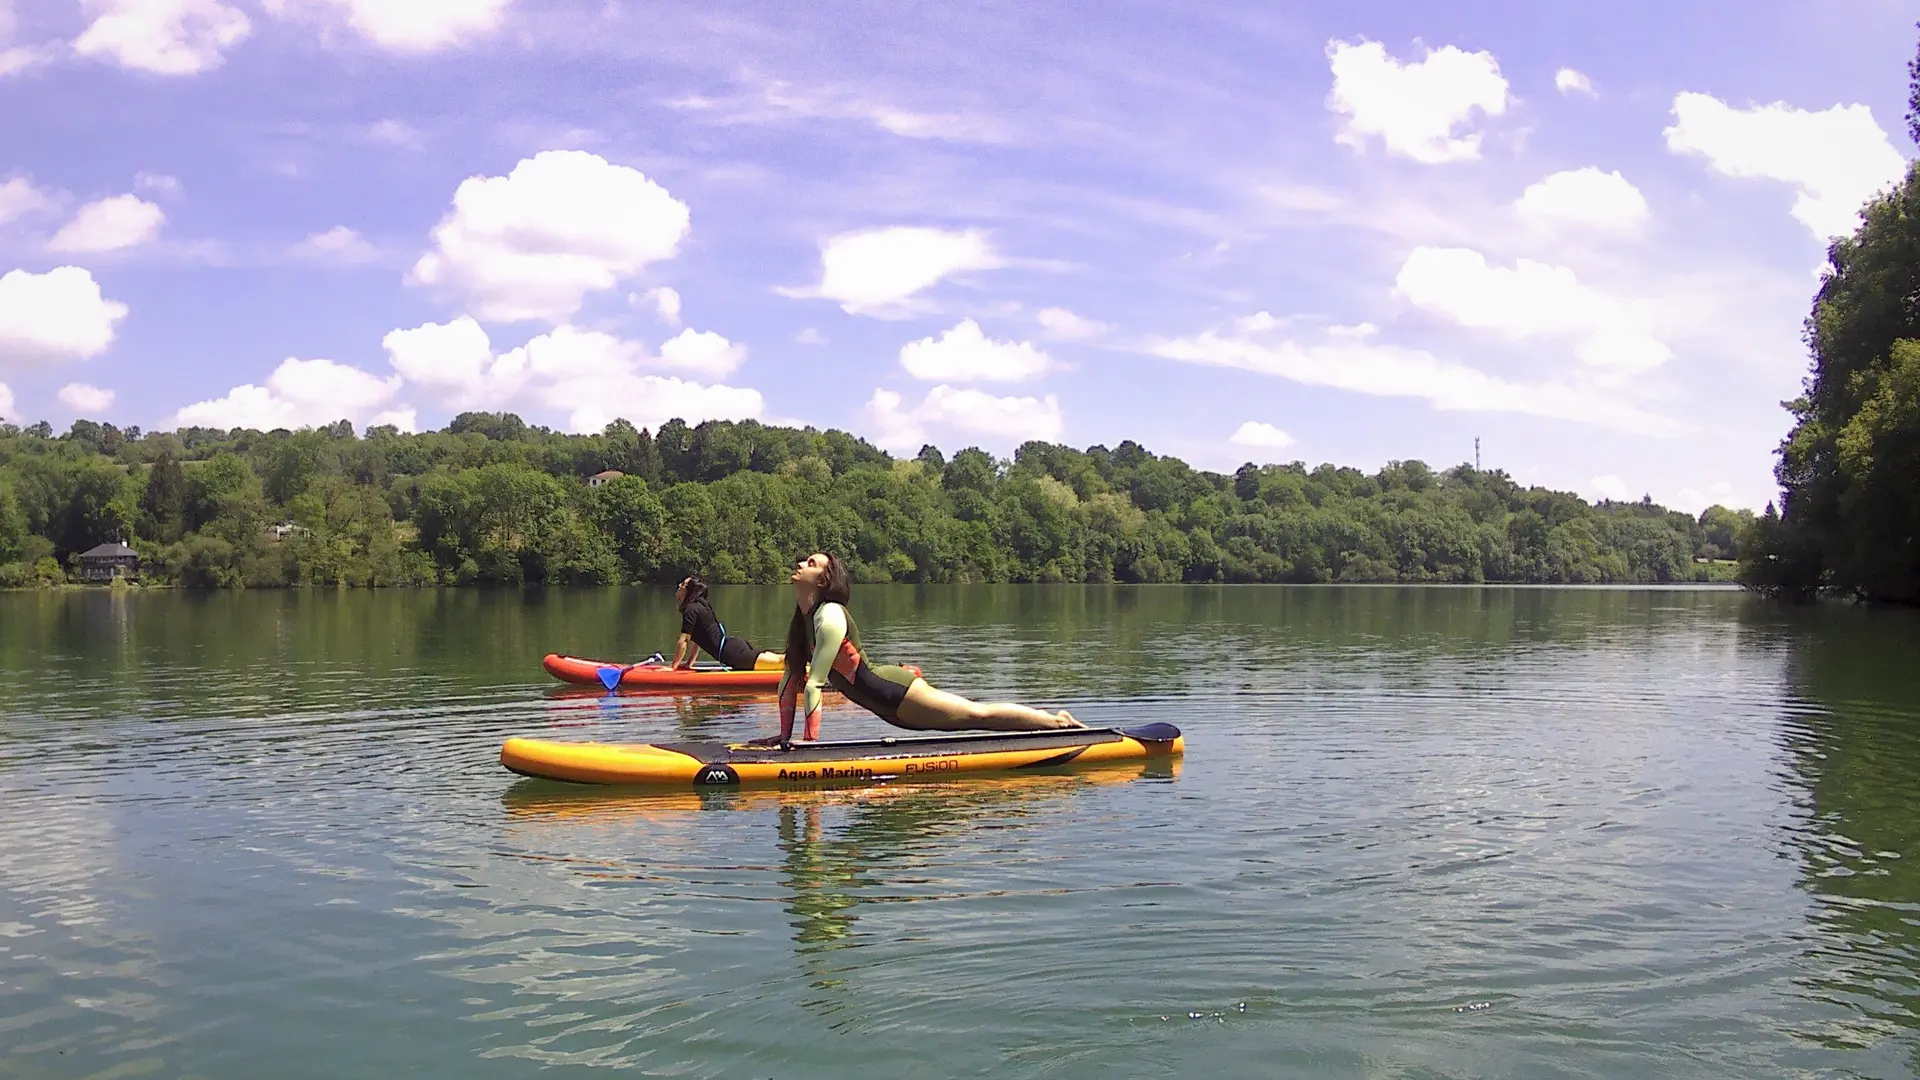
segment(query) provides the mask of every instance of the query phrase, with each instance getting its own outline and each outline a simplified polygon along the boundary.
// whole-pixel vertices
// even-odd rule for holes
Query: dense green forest
[[[383,426],[359,434],[345,421],[315,430],[140,432],[82,420],[57,438],[47,425],[0,426],[0,585],[64,582],[78,553],[123,537],[143,556],[143,580],[192,586],[668,583],[691,571],[721,582],[780,582],[794,558],[817,549],[842,554],[862,581],[1013,582],[1665,582],[1703,579],[1713,568],[1695,560],[1732,558],[1753,515],[1712,508],[1698,519],[1645,502],[1589,504],[1571,494],[1518,486],[1503,472],[1395,461],[1374,474],[1330,465],[1244,465],[1233,476],[1196,470],[1130,442],[1084,450],[1031,441],[1005,461],[972,447],[947,458],[934,446],[902,461],[847,433],[726,422],[666,423],[654,434],[618,420],[599,435],[567,435],[528,425],[512,414],[464,413],[442,431],[408,434]],[[625,475],[596,486],[587,479],[606,469]]]
[[[1829,264],[1805,327],[1813,365],[1801,396],[1787,405],[1797,422],[1780,448],[1776,476],[1784,495],[1779,509],[1769,505],[1744,554],[1741,579],[1762,592],[1790,599],[1806,599],[1825,593],[1872,601],[1920,605],[1920,163],[1913,163],[1899,187],[1868,205],[1859,231],[1830,245]],[[1908,135],[1920,145],[1920,56],[1910,67]]]

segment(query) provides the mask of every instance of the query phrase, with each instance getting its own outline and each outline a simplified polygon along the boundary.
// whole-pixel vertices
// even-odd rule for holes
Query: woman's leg
[[[898,708],[893,722],[898,726],[914,730],[955,731],[974,729],[1014,731],[1078,728],[1085,727],[1065,710],[1052,713],[1013,703],[977,703],[959,695],[937,689],[923,679],[914,679]]]

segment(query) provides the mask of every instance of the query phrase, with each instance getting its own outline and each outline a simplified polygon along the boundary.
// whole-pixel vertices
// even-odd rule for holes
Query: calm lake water
[[[1565,589],[891,587],[856,591],[863,636],[877,657],[921,664],[941,687],[1071,709],[1090,724],[1173,721],[1189,733],[1188,757],[1171,776],[1137,769],[954,785],[794,793],[637,793],[520,780],[497,766],[499,742],[518,733],[586,740],[753,736],[776,728],[772,699],[561,694],[538,666],[547,650],[629,659],[671,647],[678,620],[660,591],[0,595],[0,1077],[526,1077],[547,1066],[691,1077],[1909,1077],[1920,1065],[1920,618],[1834,607],[1782,613],[1734,591]],[[718,589],[716,606],[733,631],[776,648],[791,602],[781,589]],[[830,698],[827,737],[871,733],[883,725]]]

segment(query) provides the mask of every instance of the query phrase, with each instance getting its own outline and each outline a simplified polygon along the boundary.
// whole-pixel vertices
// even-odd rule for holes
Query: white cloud
[[[667,366],[689,370],[717,377],[724,377],[736,371],[746,359],[747,349],[745,345],[733,342],[716,333],[693,330],[689,328],[662,344],[659,351],[661,361]]]
[[[511,0],[265,0],[263,7],[276,15],[311,16],[326,12],[342,14],[350,26],[364,38],[383,49],[400,53],[423,53],[441,50],[496,31]]]
[[[629,299],[633,304],[653,307],[662,321],[672,326],[680,326],[682,306],[680,294],[675,289],[665,286],[660,286],[641,293],[632,294]]]
[[[412,275],[416,281],[466,293],[477,316],[502,321],[537,319],[560,322],[577,312],[588,292],[607,289],[653,262],[673,257],[690,227],[688,207],[638,170],[612,164],[585,151],[544,151],[518,163],[507,177],[471,177],[458,185],[451,213],[434,229],[435,249],[419,258]]]
[[[1589,77],[1580,71],[1570,68],[1561,68],[1555,73],[1555,89],[1563,95],[1581,94],[1591,97],[1598,96]]]
[[[128,194],[106,198],[81,206],[73,219],[48,242],[48,249],[55,252],[98,253],[128,248],[149,242],[156,237],[165,221],[165,214],[158,205]]]
[[[365,136],[369,141],[412,150],[419,150],[423,148],[424,142],[418,130],[398,119],[385,119],[369,125],[365,132]]]
[[[975,320],[967,319],[935,338],[929,337],[910,342],[900,348],[899,359],[902,367],[916,378],[932,382],[976,381],[1020,382],[1045,374],[1052,366],[1052,358],[1029,343],[988,339]]]
[[[1262,422],[1249,420],[1243,423],[1228,440],[1235,445],[1265,449],[1283,449],[1295,444],[1297,440],[1290,434],[1272,425]]]
[[[1107,329],[1106,324],[1084,318],[1067,309],[1059,307],[1049,307],[1040,310],[1036,316],[1047,336],[1058,340],[1080,340],[1097,336]]]
[[[1865,105],[1837,106],[1814,113],[1780,103],[1738,110],[1709,95],[1682,92],[1673,103],[1674,124],[1663,131],[1670,152],[1703,156],[1714,170],[1729,177],[1768,179],[1792,184],[1798,193],[1790,213],[1820,239],[1851,233],[1860,226],[1859,211],[1867,201],[1901,179],[1907,165]]]
[[[1365,41],[1358,45],[1331,41],[1328,51],[1334,82],[1326,107],[1346,118],[1335,141],[1363,150],[1371,136],[1379,136],[1388,152],[1430,164],[1479,159],[1482,133],[1475,131],[1456,136],[1455,131],[1471,123],[1475,109],[1490,117],[1504,114],[1508,101],[1508,85],[1494,57],[1488,52],[1467,53],[1451,45],[1431,52],[1421,61],[1403,64],[1388,55],[1381,43]]]
[[[1056,394],[1040,399],[1029,397],[997,397],[975,389],[958,389],[944,384],[933,388],[919,405],[905,410],[900,393],[877,388],[867,404],[867,413],[879,432],[875,443],[890,450],[910,452],[929,442],[934,428],[972,436],[985,436],[1011,445],[1033,439],[1057,441],[1063,432],[1063,420]]]
[[[111,407],[116,396],[114,391],[76,382],[65,385],[58,391],[57,398],[70,408],[81,414],[97,414],[102,413]]]
[[[1634,501],[1630,495],[1627,486],[1619,477],[1610,474],[1592,478],[1589,483],[1590,489],[1596,493],[1600,499],[1612,500],[1617,502]]]
[[[390,425],[405,433],[413,433],[419,430],[417,409],[411,406],[404,406],[400,408],[379,412],[366,422],[368,428]]]
[[[641,428],[656,429],[668,419],[681,418],[692,426],[708,420],[734,420],[761,419],[765,409],[764,399],[757,390],[717,384],[706,385],[668,376],[630,373],[600,380],[558,383],[545,393],[545,399],[553,408],[571,408],[567,427],[575,433],[597,433],[615,418],[624,418]]]
[[[808,92],[796,90],[786,83],[773,82],[741,95],[718,98],[688,96],[669,103],[679,109],[704,113],[720,124],[748,124],[797,119],[859,120],[904,138],[994,142],[1004,138],[997,125],[983,118],[959,113],[920,113],[860,95],[823,90]]]
[[[1673,500],[1661,500],[1671,508],[1697,516],[1711,506],[1718,505],[1732,509],[1753,508],[1758,504],[1755,500],[1742,498],[1737,494],[1733,485],[1724,481],[1718,481],[1709,484],[1703,489],[1690,486],[1682,488]]]
[[[496,407],[510,400],[522,387],[527,379],[518,357],[513,367],[502,367],[496,359],[488,335],[473,318],[464,316],[443,324],[430,323],[411,329],[395,329],[384,336],[381,343],[388,353],[391,365],[408,383],[433,390],[440,401],[452,408]]]
[[[127,306],[104,298],[90,271],[66,265],[40,275],[17,269],[0,277],[0,368],[38,362],[88,359],[108,349],[114,338],[116,324],[128,314]]]
[[[12,0],[0,0],[0,79],[22,72],[52,58],[53,49],[43,46],[8,47],[17,27],[17,21],[12,8]]]
[[[320,426],[342,419],[356,421],[388,404],[401,388],[402,380],[398,375],[384,378],[325,359],[303,360],[289,358],[274,370],[265,387],[245,383],[220,398],[198,402],[179,409],[166,423],[168,427],[191,426],[266,430]]]
[[[1225,336],[1209,331],[1191,337],[1158,341],[1148,349],[1152,354],[1183,362],[1236,369],[1363,394],[1425,399],[1441,410],[1508,412],[1587,422],[1635,433],[1666,434],[1677,425],[1587,388],[1552,384],[1517,384],[1460,364],[1444,361],[1423,350],[1376,343],[1377,328],[1364,324],[1354,327],[1331,327],[1321,342],[1267,341],[1245,335]]]
[[[0,49],[0,78],[11,76],[28,70],[53,58],[52,49],[41,47],[18,46]]]
[[[0,422],[17,422],[19,418],[16,408],[13,392],[5,383],[0,382]]]
[[[926,310],[928,306],[914,299],[915,295],[955,273],[1003,266],[984,233],[977,230],[951,231],[925,227],[891,227],[840,234],[822,243],[822,278],[818,287],[802,290],[782,290],[786,295],[837,300],[847,313],[880,317],[902,317]]]
[[[1396,278],[1396,289],[1411,302],[1469,328],[1496,330],[1515,340],[1542,336],[1572,338],[1578,358],[1604,377],[1617,377],[1657,368],[1672,356],[1669,347],[1652,334],[1648,313],[1580,284],[1571,269],[1520,259],[1513,269],[1489,266],[1481,254],[1470,249],[1420,248],[1409,255]]]
[[[297,258],[345,263],[365,262],[378,257],[378,250],[354,229],[341,225],[309,236],[291,249],[291,254]]]
[[[0,226],[30,214],[52,211],[58,204],[49,196],[36,188],[27,179],[15,177],[0,184]]]
[[[818,346],[827,344],[828,340],[817,328],[807,327],[798,332],[794,337],[794,341],[800,344]]]
[[[252,27],[244,11],[216,0],[83,0],[84,9],[94,20],[72,44],[78,55],[107,59],[127,68],[165,75],[191,75],[220,66],[224,52],[248,36]]]
[[[1603,172],[1593,166],[1554,173],[1528,187],[1514,205],[1523,218],[1545,226],[1571,226],[1618,232],[1631,231],[1644,223],[1649,215],[1649,206],[1641,192],[1617,171]]]
[[[147,191],[163,196],[177,196],[182,192],[182,186],[179,180],[171,175],[142,172],[136,174],[133,185],[137,191]]]
[[[408,384],[432,391],[437,401],[448,408],[502,408],[522,402],[568,412],[570,431],[596,433],[617,415],[651,428],[677,415],[693,424],[706,419],[758,419],[765,402],[755,389],[703,384],[644,371],[652,364],[696,365],[718,376],[732,372],[746,351],[717,334],[687,331],[662,348],[674,356],[649,357],[641,345],[599,332],[561,326],[497,357],[484,330],[469,316],[449,322],[393,331],[382,339],[394,368]]]

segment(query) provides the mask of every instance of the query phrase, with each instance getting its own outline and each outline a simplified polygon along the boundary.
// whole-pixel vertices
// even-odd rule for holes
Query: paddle
[[[664,663],[666,658],[659,652],[645,660],[631,664],[617,666],[613,665],[602,665],[596,670],[597,677],[605,689],[612,691],[617,688],[627,671],[637,667],[654,666]],[[695,664],[689,670],[704,672],[728,670],[720,665],[705,665]]]

